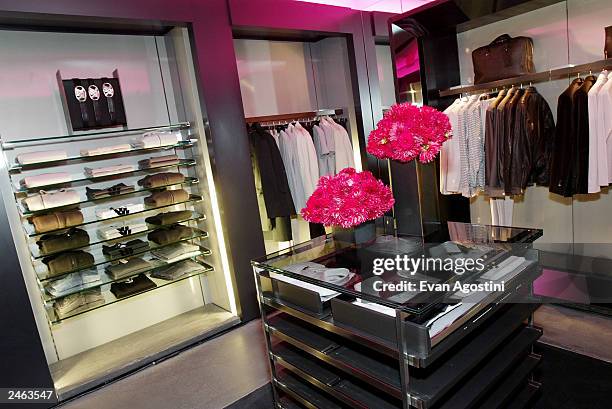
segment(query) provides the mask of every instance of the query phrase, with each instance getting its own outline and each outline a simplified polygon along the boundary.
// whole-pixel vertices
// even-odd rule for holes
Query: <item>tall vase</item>
[[[359,246],[373,242],[376,238],[376,228],[375,221],[371,220],[350,228],[345,228],[334,226],[333,229],[333,235],[335,240],[343,244],[350,245],[355,245]]]

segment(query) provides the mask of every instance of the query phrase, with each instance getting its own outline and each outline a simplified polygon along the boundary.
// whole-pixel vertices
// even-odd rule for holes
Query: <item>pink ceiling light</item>
[[[434,0],[296,0],[298,1],[336,6],[349,8],[357,10],[386,12],[393,13],[402,13],[418,7],[430,2]]]

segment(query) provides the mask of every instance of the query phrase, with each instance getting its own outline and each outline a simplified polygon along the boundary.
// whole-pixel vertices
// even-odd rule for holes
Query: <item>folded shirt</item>
[[[83,224],[84,218],[80,210],[68,210],[64,211],[60,211],[50,214],[34,216],[28,220],[33,224],[36,233],[44,233]]]
[[[134,192],[135,190],[134,186],[130,185],[127,185],[123,183],[119,183],[108,188],[98,189],[93,189],[86,186],[86,194],[88,199],[91,200],[99,199],[127,193]]]
[[[144,211],[145,209],[144,204],[127,204],[117,207],[111,207],[108,209],[102,209],[96,210],[96,217],[101,220],[106,219],[122,216]]]
[[[148,250],[150,247],[149,243],[139,239],[135,239],[124,243],[117,243],[113,245],[103,245],[103,254],[108,256],[112,258],[125,257],[136,254],[142,253]]]
[[[64,172],[59,172],[57,173],[48,173],[32,176],[26,177],[20,181],[20,185],[29,188],[52,185],[70,182],[72,180],[72,176],[68,173]]]
[[[195,262],[191,260],[186,260],[179,263],[170,266],[155,270],[151,275],[152,277],[161,279],[166,280],[175,280],[187,274],[190,274],[205,269],[202,265]]]
[[[166,172],[147,176],[144,178],[137,181],[138,185],[147,188],[147,189],[183,183],[186,177],[181,173],[177,172]]]
[[[98,168],[93,168],[85,167],[85,176],[91,178],[107,176],[135,171],[136,167],[133,165],[115,165],[113,166],[104,167]]]
[[[165,131],[166,132],[152,131],[144,134],[133,141],[132,145],[137,148],[144,148],[144,149],[157,147],[166,146],[176,145],[182,138],[180,131],[173,132]]]
[[[45,288],[48,293],[55,297],[60,297],[83,289],[101,284],[100,275],[96,269],[90,269],[77,273],[73,273],[49,283]]]
[[[146,223],[133,223],[131,224],[119,225],[115,225],[108,227],[103,228],[98,231],[99,236],[103,239],[108,240],[130,235],[145,231],[148,229]]]
[[[84,251],[69,251],[53,256],[44,258],[42,261],[47,267],[48,271],[47,276],[50,277],[94,266],[94,256],[91,254]]]
[[[197,256],[201,254],[201,250],[199,246],[191,244],[185,243],[178,243],[168,246],[159,248],[152,251],[151,254],[158,259],[167,263],[172,263],[183,260],[191,258]]]
[[[172,154],[170,155],[160,156],[138,161],[139,167],[142,169],[146,169],[167,166],[175,165],[179,163],[179,159],[177,155]]]
[[[80,229],[72,229],[67,232],[58,234],[50,234],[42,236],[37,242],[42,254],[46,255],[72,249],[88,246],[90,239],[87,231]]]
[[[130,144],[120,144],[118,145],[100,147],[89,149],[82,149],[80,152],[81,156],[93,156],[109,154],[130,151],[132,148]]]
[[[111,284],[111,291],[118,299],[127,297],[138,293],[143,292],[156,287],[156,284],[145,275],[141,274],[123,282],[115,283]]]
[[[145,222],[150,224],[159,226],[164,225],[170,225],[193,218],[193,212],[190,210],[183,210],[181,211],[175,211],[162,213],[146,218]]]
[[[512,255],[507,258],[493,268],[484,273],[480,278],[486,280],[495,281],[499,281],[507,276],[511,273],[517,273],[525,269],[523,265],[526,261],[525,257],[520,257]],[[513,274],[511,278],[517,274]]]
[[[193,233],[192,229],[186,226],[178,225],[171,225],[173,226],[158,229],[148,234],[148,239],[153,242],[157,244],[162,245],[169,244],[187,238],[192,237]]]
[[[298,263],[284,267],[284,269],[291,272],[307,276],[318,280],[337,285],[343,285],[350,281],[355,274],[344,268],[328,268],[321,264],[310,262],[305,262],[303,263]]]
[[[58,318],[60,319],[80,313],[97,307],[103,305],[105,301],[100,288],[94,288],[66,296],[54,302],[54,310]]]
[[[145,204],[149,206],[158,207],[168,206],[174,204],[185,202],[189,199],[189,194],[186,190],[182,189],[176,190],[167,190],[159,192],[155,192],[149,196],[144,199]]]
[[[151,268],[152,264],[144,259],[135,257],[127,260],[120,260],[118,263],[109,265],[105,269],[110,276],[114,279],[119,279],[137,274],[145,271]]]
[[[67,154],[65,151],[57,150],[50,150],[46,151],[26,153],[18,155],[16,158],[17,163],[24,165],[29,164],[41,163],[46,162],[63,160],[67,159]]]
[[[36,211],[74,204],[80,202],[80,196],[76,191],[62,189],[55,192],[47,192],[42,190],[38,193],[23,199],[22,204],[30,211]]]

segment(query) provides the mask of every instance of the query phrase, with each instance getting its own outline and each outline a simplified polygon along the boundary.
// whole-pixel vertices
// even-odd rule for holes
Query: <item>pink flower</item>
[[[306,221],[323,224],[327,226],[340,226],[346,228],[352,227],[373,219],[380,217],[394,205],[394,199],[390,188],[377,179],[368,171],[358,172],[353,168],[345,168],[334,176],[325,176],[320,178],[317,187],[307,202],[307,207],[301,210],[301,215]]]
[[[378,158],[397,160],[403,162],[408,162],[416,158],[424,164],[435,159],[445,141],[450,139],[452,132],[448,117],[434,108],[426,106],[418,107],[409,103],[393,105],[385,114],[382,120],[377,124],[377,128],[369,135],[367,151]]]

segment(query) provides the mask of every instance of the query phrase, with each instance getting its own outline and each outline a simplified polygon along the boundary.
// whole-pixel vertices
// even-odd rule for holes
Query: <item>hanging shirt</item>
[[[293,133],[293,138],[297,151],[295,155],[295,164],[296,183],[301,184],[301,190],[303,194],[295,204],[296,210],[299,214],[302,208],[306,207],[306,203],[308,199],[312,194],[316,188],[319,177],[319,172],[316,152],[312,138],[299,122],[292,126],[291,124],[287,131]]]
[[[320,124],[324,131],[333,137],[335,152],[335,172],[336,174],[345,168],[349,167],[353,168],[355,167],[353,151],[352,145],[346,129],[332,120],[331,118],[323,117]]]
[[[459,192],[459,184],[461,171],[460,164],[460,150],[459,139],[463,139],[459,135],[460,131],[458,113],[463,103],[459,98],[443,112],[449,117],[452,131],[452,138],[448,140],[444,143],[442,148],[441,171],[441,177],[440,190],[442,194],[451,194]]]
[[[319,168],[319,176],[333,175],[336,173],[335,168],[336,167],[335,160],[335,147],[333,134],[327,133],[318,125],[313,126],[313,140],[315,147]]]
[[[596,193],[600,191],[599,174],[599,168],[600,168],[598,151],[599,149],[599,130],[603,131],[603,127],[599,126],[603,112],[598,109],[599,103],[599,93],[608,80],[607,71],[601,73],[593,86],[588,92],[588,110],[589,126],[588,149],[588,193]],[[602,154],[601,158],[606,158]],[[607,168],[606,173],[607,176]]]
[[[471,187],[472,173],[472,168],[470,146],[473,141],[477,139],[480,127],[480,111],[478,107],[478,96],[474,96],[469,97],[468,101],[464,104],[461,110],[460,122],[461,132],[461,139],[459,140],[460,148],[460,157],[461,167],[459,192],[465,197],[472,197],[475,193]]]
[[[597,160],[598,164],[598,178],[600,186],[606,186],[612,182],[612,139],[609,138],[612,134],[612,71],[608,75],[608,80],[600,89],[598,93],[598,110],[600,113],[598,119],[598,126],[597,130],[598,142]]]

